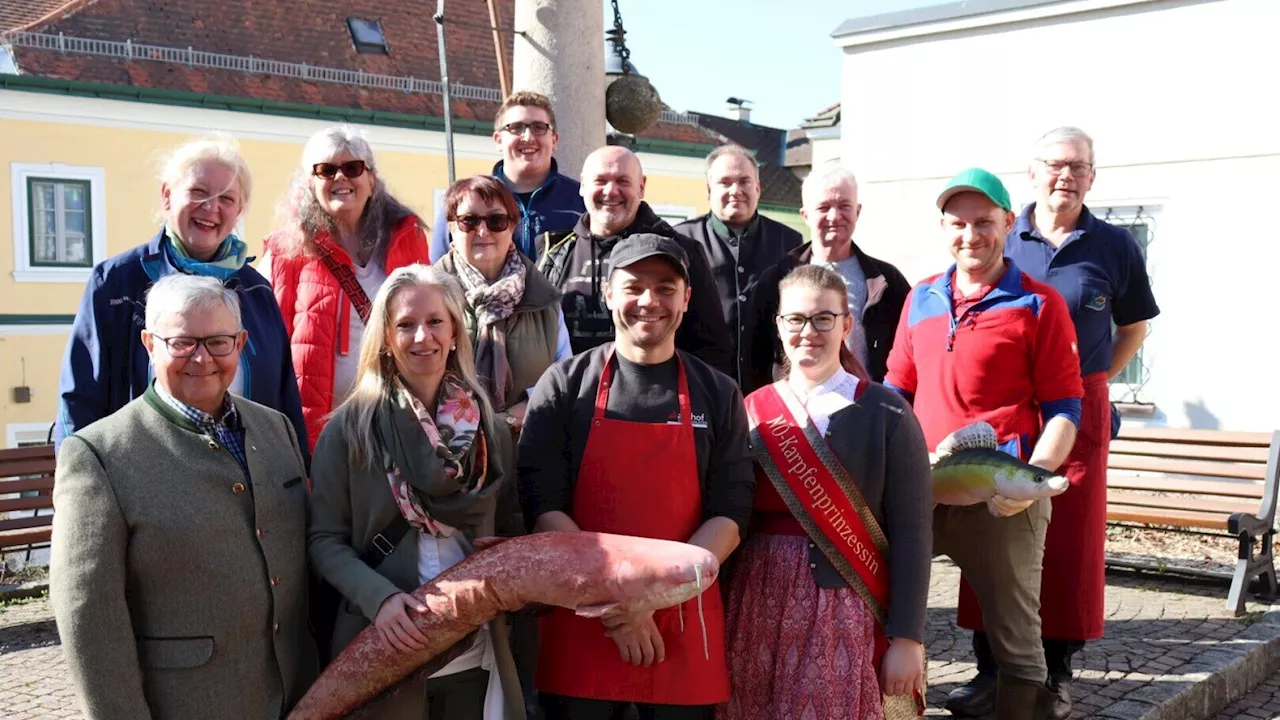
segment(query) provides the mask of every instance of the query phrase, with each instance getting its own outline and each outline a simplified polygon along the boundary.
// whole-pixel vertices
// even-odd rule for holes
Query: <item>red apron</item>
[[[1092,640],[1102,637],[1104,628],[1105,590],[1106,478],[1111,426],[1109,392],[1106,372],[1098,372],[1083,377],[1084,393],[1080,426],[1073,449],[1059,471],[1069,479],[1069,489],[1052,499],[1052,517],[1047,530],[1041,589],[1042,637],[1069,640]],[[962,581],[958,611],[958,625],[971,630],[983,630],[980,608],[969,584]]]
[[[610,352],[598,386],[594,413],[573,496],[572,517],[582,530],[685,542],[702,524],[702,504],[687,378],[677,354],[680,424],[628,422],[604,417],[613,371],[613,356]],[[579,617],[571,610],[556,607],[540,621],[541,644],[535,685],[540,692],[571,697],[670,705],[713,705],[729,700],[729,685],[724,638],[724,615],[718,582],[704,592],[701,599],[710,659],[705,656],[697,599],[654,613],[654,620],[665,644],[665,660],[648,668],[624,663],[614,641],[606,636],[600,619]]]

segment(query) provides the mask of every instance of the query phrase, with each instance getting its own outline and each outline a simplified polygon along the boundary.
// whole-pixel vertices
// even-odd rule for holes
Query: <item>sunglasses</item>
[[[523,136],[526,130],[531,131],[534,136],[543,136],[553,128],[549,123],[538,121],[530,123],[514,122],[506,125],[501,128],[512,135]]]
[[[495,213],[485,216],[470,214],[453,219],[464,232],[475,232],[483,224],[492,232],[501,232],[511,226],[512,217],[504,213]]]
[[[366,170],[366,163],[361,160],[353,160],[341,164],[323,163],[318,163],[312,166],[312,175],[326,179],[334,179],[340,170],[346,179],[353,179],[363,175]]]

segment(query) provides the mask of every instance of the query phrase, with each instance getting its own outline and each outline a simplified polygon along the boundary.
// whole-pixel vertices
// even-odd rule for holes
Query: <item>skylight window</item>
[[[357,53],[374,54],[388,54],[387,44],[383,30],[379,22],[375,20],[371,20],[355,18],[347,18],[347,24]]]

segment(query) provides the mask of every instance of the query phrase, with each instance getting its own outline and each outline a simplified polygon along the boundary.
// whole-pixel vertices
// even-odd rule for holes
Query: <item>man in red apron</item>
[[[1077,334],[1084,395],[1078,435],[1072,452],[1060,470],[1070,479],[1070,490],[1052,500],[1052,519],[1046,538],[1041,591],[1042,636],[1047,665],[1060,693],[1050,716],[1057,719],[1070,717],[1071,658],[1087,641],[1102,637],[1104,626],[1104,555],[1106,516],[1106,472],[1111,420],[1108,385],[1136,355],[1146,335],[1147,321],[1159,313],[1146,271],[1143,250],[1128,230],[1097,219],[1083,203],[1095,177],[1092,138],[1077,128],[1062,127],[1048,133],[1036,143],[1029,176],[1039,199],[1024,209],[1008,236],[1005,252],[1026,274],[1055,288],[1066,300]],[[989,646],[977,603],[968,584],[962,586],[958,624],[975,630],[974,645],[980,672],[973,682],[956,690],[947,705],[955,714],[982,715],[992,706],[997,665]]]
[[[616,244],[609,259],[604,296],[615,327],[614,341],[552,366],[541,378],[530,398],[520,444],[518,469],[522,506],[535,531],[592,531],[686,542],[710,549],[723,561],[736,546],[750,514],[755,484],[743,398],[734,381],[691,355],[675,350],[675,334],[690,300],[688,257],[677,243],[659,235],[636,234]],[[633,703],[644,720],[706,719],[729,695],[720,589],[717,582],[698,599],[654,613],[586,618],[564,609],[553,609],[542,621],[536,685],[546,720],[620,720]]]

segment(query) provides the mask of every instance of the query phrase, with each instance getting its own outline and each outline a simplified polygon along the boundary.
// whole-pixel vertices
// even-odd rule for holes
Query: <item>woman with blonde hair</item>
[[[354,387],[358,361],[354,351],[360,347],[371,306],[371,300],[391,272],[408,264],[429,262],[424,225],[417,215],[390,194],[384,180],[379,176],[371,146],[363,133],[349,125],[329,127],[314,134],[303,149],[300,167],[279,209],[278,229],[265,240],[266,252],[260,265],[271,282],[294,352],[294,364],[310,441],[313,446],[330,414]]]
[[[745,400],[759,472],[750,534],[738,553],[728,595],[726,625],[732,696],[717,714],[721,720],[781,720],[799,717],[878,719],[922,715],[923,639],[931,557],[931,500],[928,454],[919,425],[909,405],[894,392],[871,380],[845,342],[853,328],[845,282],[833,271],[813,264],[795,268],[781,281],[776,327],[786,358],[786,377],[749,394]]]
[[[229,391],[286,414],[300,439],[306,437],[288,337],[269,284],[249,263],[253,258],[235,231],[248,206],[252,191],[251,173],[230,137],[218,136],[188,142],[170,153],[159,175],[163,225],[150,241],[96,264],[74,321],[62,367],[55,441],[60,446],[63,439],[143,395],[152,380],[151,362],[141,339],[146,314],[145,300],[148,289],[162,277],[177,273],[214,277],[237,293],[248,338]]]
[[[428,609],[408,593],[471,554],[475,537],[523,533],[513,469],[504,465],[511,452],[511,433],[495,424],[494,411],[478,377],[465,327],[463,293],[453,277],[416,263],[392,272],[375,298],[360,351],[355,388],[335,412],[316,444],[308,553],[316,572],[342,595],[331,640],[334,656],[371,622],[390,647],[408,653],[422,650],[425,640],[410,616]],[[481,630],[457,658],[429,678],[417,678],[377,705],[373,718],[519,719],[525,716],[505,619],[499,618]]]

